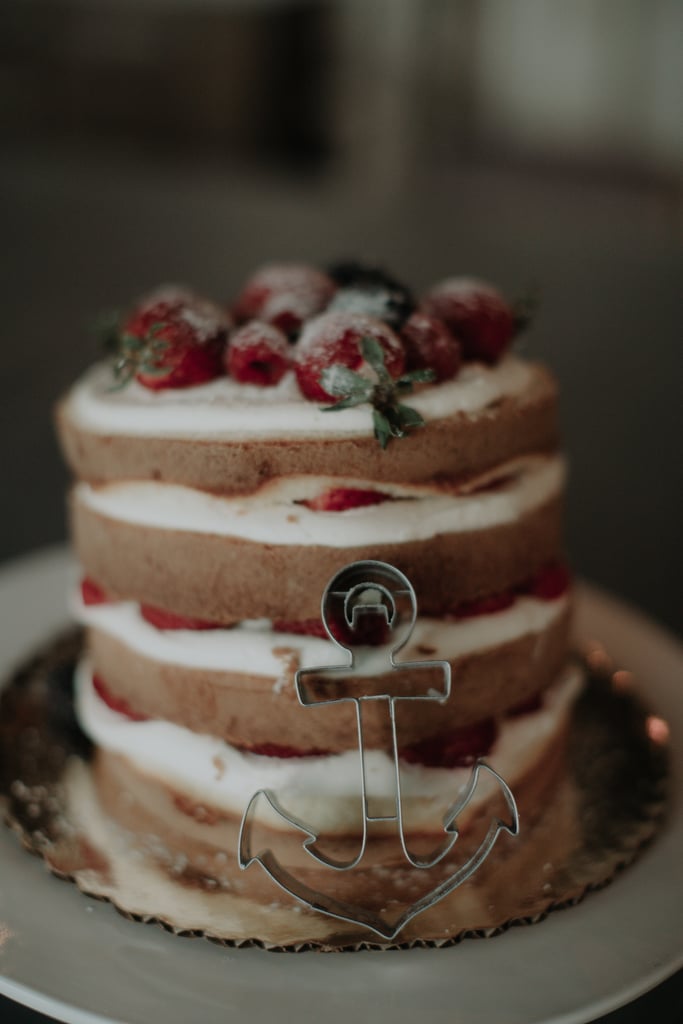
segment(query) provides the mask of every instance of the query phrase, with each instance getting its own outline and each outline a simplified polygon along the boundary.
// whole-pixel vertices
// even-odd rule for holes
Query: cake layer
[[[477,364],[466,365],[455,380],[430,386],[410,397],[409,404],[423,415],[427,426],[382,450],[373,436],[371,409],[364,406],[327,414],[320,405],[303,400],[290,373],[276,388],[257,388],[224,378],[202,387],[154,393],[133,382],[123,391],[111,391],[111,368],[100,366],[86,376],[59,406],[57,417],[60,436],[67,461],[78,478],[93,482],[113,480],[157,480],[224,494],[251,492],[266,480],[295,474],[340,475],[379,482],[422,482],[438,478],[463,479],[520,455],[554,450],[557,445],[557,387],[547,369],[509,355],[494,367]]]
[[[273,631],[268,621],[206,632],[159,630],[142,618],[137,604],[123,603],[76,608],[76,617],[88,626],[88,644],[95,672],[104,682],[114,702],[148,718],[168,720],[197,732],[212,734],[241,747],[276,744],[302,751],[314,749],[334,752],[352,748],[356,742],[354,711],[347,704],[303,710],[295,693],[294,676],[296,669],[338,664],[343,654],[331,641],[317,637]],[[458,729],[524,704],[552,683],[567,654],[571,599],[566,595],[551,601],[521,596],[507,609],[458,621],[418,618],[412,637],[398,661],[448,660],[453,668],[451,696],[445,705],[421,702],[397,707],[400,745],[409,745],[451,729]],[[425,692],[441,683],[440,672],[421,669],[417,676],[387,671],[388,649],[375,647],[363,667],[363,675],[349,684],[355,694],[381,694],[401,682]],[[373,747],[390,749],[391,734],[381,709],[370,705],[364,721],[366,742]]]
[[[291,905],[299,910],[257,865],[242,873],[238,866],[239,821],[211,814],[206,808],[193,803],[118,755],[99,749],[93,769],[99,800],[109,817],[126,830],[136,853],[151,858],[173,879],[207,894],[226,891],[241,899],[241,913],[248,914],[246,907],[265,908],[270,920],[274,910]],[[531,769],[515,783],[515,798],[522,824],[519,837],[501,836],[490,855],[471,880],[450,899],[425,912],[401,934],[403,940],[424,935],[437,941],[467,925],[491,926],[490,912],[510,905],[511,894],[529,892],[529,883],[547,884],[549,866],[560,863],[576,844],[579,828],[575,790],[563,780],[566,745],[560,735]],[[458,815],[459,836],[452,850],[436,868],[418,871],[408,864],[396,838],[372,835],[361,865],[350,871],[335,871],[317,865],[304,850],[302,833],[274,832],[264,827],[255,829],[254,849],[271,848],[278,860],[300,882],[318,892],[376,911],[392,911],[396,915],[453,873],[475,852],[495,816],[510,820],[500,798],[480,799],[474,815]],[[324,853],[345,862],[358,855],[358,837],[325,836]],[[429,856],[443,836],[430,833],[409,836],[410,852]],[[351,939],[367,941],[368,933],[363,930]],[[307,936],[306,922],[302,920],[300,935]]]
[[[101,748],[126,759],[141,774],[155,778],[184,798],[188,806],[199,805],[215,818],[240,819],[251,796],[262,788],[276,793],[290,813],[322,833],[357,834],[361,826],[359,759],[355,751],[320,757],[282,759],[241,752],[217,738],[196,733],[166,721],[134,721],[110,709],[94,692],[90,667],[84,662],[78,670],[76,704],[79,721],[86,734]],[[486,759],[514,791],[515,785],[562,735],[573,702],[581,686],[581,672],[569,667],[543,695],[539,710],[505,720]],[[401,769],[404,821],[408,832],[438,831],[443,818],[469,779],[470,768],[432,768],[403,763]],[[366,752],[366,789],[376,814],[394,814],[395,775],[392,758],[380,750]],[[275,829],[288,827],[265,804],[261,820]]]
[[[320,512],[301,504],[322,492],[330,481],[302,477],[276,481],[243,498],[221,498],[173,485],[138,483],[111,484],[95,488],[81,483],[74,491],[73,524],[76,550],[86,573],[112,594],[194,617],[225,623],[257,618],[296,619],[318,617],[320,598],[329,579],[347,563],[374,558],[396,566],[413,582],[422,614],[438,615],[464,601],[515,588],[544,565],[561,559],[562,494],[565,470],[563,461],[556,456],[529,458],[500,468],[501,482],[491,481],[475,493],[453,493],[438,487],[391,488],[393,500],[340,512]]]

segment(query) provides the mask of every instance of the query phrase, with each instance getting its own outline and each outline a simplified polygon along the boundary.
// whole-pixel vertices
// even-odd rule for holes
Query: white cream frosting
[[[339,512],[318,512],[296,502],[309,499],[333,487],[363,487],[362,481],[309,476],[278,478],[250,495],[234,497],[217,496],[179,485],[145,481],[117,482],[95,487],[83,482],[75,486],[76,499],[84,505],[108,518],[144,526],[239,538],[257,542],[284,545],[319,545],[338,548],[385,543],[389,538],[393,544],[424,540],[443,534],[479,530],[513,522],[562,492],[567,467],[562,456],[529,456],[497,468],[501,474],[514,470],[514,478],[498,489],[472,494],[447,494],[426,486],[389,485],[378,488],[401,499]]]
[[[302,399],[293,372],[288,372],[276,387],[266,388],[242,384],[226,376],[198,387],[152,391],[134,381],[123,390],[112,391],[114,380],[110,364],[97,364],[75,384],[67,399],[66,411],[73,424],[83,430],[101,435],[173,438],[184,440],[312,437],[321,438],[371,435],[373,430],[370,407],[358,407],[332,413],[323,411],[323,406]],[[475,363],[466,364],[454,380],[430,386],[410,397],[408,403],[427,420],[435,420],[460,412],[468,414],[480,412],[503,398],[517,396],[526,390],[538,372],[538,368],[510,354],[493,367]]]
[[[159,630],[144,619],[136,603],[126,602],[86,606],[78,596],[72,603],[73,616],[81,623],[97,629],[116,639],[135,652],[157,662],[219,672],[248,674],[282,680],[284,659],[275,652],[285,650],[297,658],[299,666],[306,668],[343,662],[342,652],[330,641],[317,637],[273,631],[268,620],[241,623],[233,628],[204,631],[180,630]],[[521,595],[509,608],[495,613],[452,621],[418,617],[411,638],[398,660],[453,660],[531,635],[540,635],[564,614],[569,605],[569,596],[565,595],[551,602]],[[364,674],[377,675],[386,670],[386,651],[382,648],[370,651],[362,664]]]
[[[85,661],[78,668],[76,678],[76,708],[81,727],[98,746],[124,757],[141,773],[155,777],[193,799],[240,817],[252,795],[262,788],[277,792],[288,811],[320,830],[342,832],[359,826],[359,760],[357,750],[323,757],[281,759],[241,752],[217,738],[199,734],[162,720],[134,722],[108,708],[93,690],[91,670]],[[486,760],[511,786],[526,773],[557,734],[582,683],[582,672],[573,666],[565,670],[554,685],[544,693],[539,711],[505,720]],[[401,777],[408,828],[435,824],[467,783],[471,771],[466,768],[444,769],[402,764]],[[394,782],[392,759],[382,751],[369,751],[366,758],[366,785],[375,813],[384,806],[391,813]],[[274,816],[268,823],[281,829],[284,823]]]

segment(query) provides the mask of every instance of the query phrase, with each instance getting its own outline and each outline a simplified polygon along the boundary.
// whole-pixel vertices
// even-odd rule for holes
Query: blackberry
[[[377,266],[353,261],[341,261],[329,267],[327,272],[332,279],[338,285],[338,289],[327,308],[329,312],[348,312],[361,313],[378,318],[396,330],[400,328],[416,307],[416,302],[409,288],[392,275]]]

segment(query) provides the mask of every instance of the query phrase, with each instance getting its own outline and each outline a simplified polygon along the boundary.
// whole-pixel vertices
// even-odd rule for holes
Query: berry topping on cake
[[[329,270],[330,276],[339,287],[328,307],[328,311],[335,311],[367,314],[383,321],[398,330],[416,307],[412,293],[403,283],[380,268],[353,261],[336,263]]]
[[[436,381],[443,381],[456,377],[462,362],[462,346],[444,322],[436,317],[417,311],[411,315],[402,328],[401,334],[406,354],[406,367],[410,370],[427,368],[433,370]]]
[[[376,505],[391,500],[391,495],[369,489],[349,488],[332,488],[313,498],[300,503],[315,511],[332,512],[341,512],[351,509]]]
[[[325,313],[307,324],[298,343],[295,369],[299,387],[304,396],[313,401],[324,402],[333,401],[336,395],[321,384],[322,373],[335,365],[353,370],[362,370],[365,359],[361,345],[362,338],[373,338],[383,353],[385,369],[391,378],[398,378],[403,371],[405,357],[402,343],[394,331],[379,319],[359,313]]]
[[[316,268],[304,264],[284,263],[263,266],[250,277],[236,301],[233,312],[238,324],[253,319],[263,320],[279,328],[288,336],[296,336],[305,321],[323,311],[327,306],[335,291],[335,284],[329,276]]]
[[[286,335],[277,327],[262,321],[253,320],[238,329],[230,338],[226,356],[226,366],[229,373],[233,378],[241,383],[250,384],[266,387],[276,385],[291,366],[290,349]]]
[[[81,582],[80,587],[82,601],[85,606],[94,606],[109,603],[110,599],[103,588],[89,577],[84,577]]]
[[[514,310],[497,289],[486,283],[474,279],[453,277],[446,279],[432,288],[427,294],[422,304],[424,312],[441,319],[461,342],[465,358],[493,364],[499,360],[511,343],[517,328]]]
[[[409,763],[438,768],[449,768],[471,766],[478,758],[488,754],[496,741],[497,729],[494,718],[487,718],[466,728],[455,730],[445,735],[424,740],[399,750],[400,758]]]
[[[229,318],[219,307],[182,289],[166,288],[155,292],[142,301],[122,323],[116,342],[116,358],[114,372],[119,387],[125,386],[134,377],[147,388],[154,390],[195,386],[212,380],[223,373],[223,359],[230,323]]]
[[[168,630],[172,631],[179,630],[204,631],[227,628],[214,622],[179,615],[150,605],[142,604],[139,609],[143,619],[160,630]]]

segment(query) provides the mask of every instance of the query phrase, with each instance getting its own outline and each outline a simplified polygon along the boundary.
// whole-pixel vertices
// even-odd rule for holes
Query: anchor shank
[[[398,819],[399,807],[399,794],[396,773],[392,774],[392,791],[380,800],[368,795],[372,773],[371,755],[372,751],[366,739],[377,727],[377,718],[378,714],[387,720],[385,727],[382,731],[394,736],[393,714],[393,703],[390,698],[383,696],[379,698],[365,697],[357,699],[359,747],[361,753],[363,797],[366,820],[383,820],[394,821]]]

